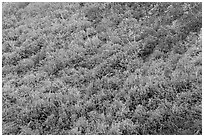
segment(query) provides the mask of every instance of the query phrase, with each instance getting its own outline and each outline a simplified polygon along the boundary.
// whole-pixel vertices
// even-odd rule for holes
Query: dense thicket
[[[2,18],[2,96],[3,103],[2,110],[3,134],[37,134],[78,134],[139,134],[143,135],[152,134],[202,134],[201,104],[202,96],[202,47],[201,43],[202,13],[202,3],[197,3],[3,3]]]

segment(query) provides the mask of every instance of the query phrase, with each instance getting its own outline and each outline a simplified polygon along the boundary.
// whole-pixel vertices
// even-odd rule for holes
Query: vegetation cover
[[[100,135],[180,135],[192,134],[202,135],[202,41],[201,31],[202,25],[202,3],[151,3],[137,3],[32,3],[22,2],[24,3],[3,3],[2,16],[2,119],[2,134],[25,135],[91,135],[95,134]]]

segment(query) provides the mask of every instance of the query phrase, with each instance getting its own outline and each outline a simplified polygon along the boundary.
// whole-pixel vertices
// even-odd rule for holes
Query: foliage
[[[2,133],[8,135],[94,135],[150,135],[202,135],[202,129],[202,36],[202,3],[174,2],[163,3],[159,2],[140,2],[82,3],[34,3],[24,2],[18,3],[2,3],[2,120]]]

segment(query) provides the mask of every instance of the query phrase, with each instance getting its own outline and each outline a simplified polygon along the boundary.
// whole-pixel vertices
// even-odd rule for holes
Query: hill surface
[[[2,131],[4,135],[73,135],[91,135],[95,134],[102,135],[149,135],[195,135],[202,134],[202,43],[201,29],[202,25],[202,3],[3,3],[2,16],[2,99],[2,119],[3,127]]]

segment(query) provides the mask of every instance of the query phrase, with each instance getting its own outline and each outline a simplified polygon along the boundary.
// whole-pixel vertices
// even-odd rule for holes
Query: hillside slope
[[[187,135],[202,134],[202,40],[202,3],[3,3],[2,18],[2,107],[2,131],[4,135],[81,135],[111,135]]]

